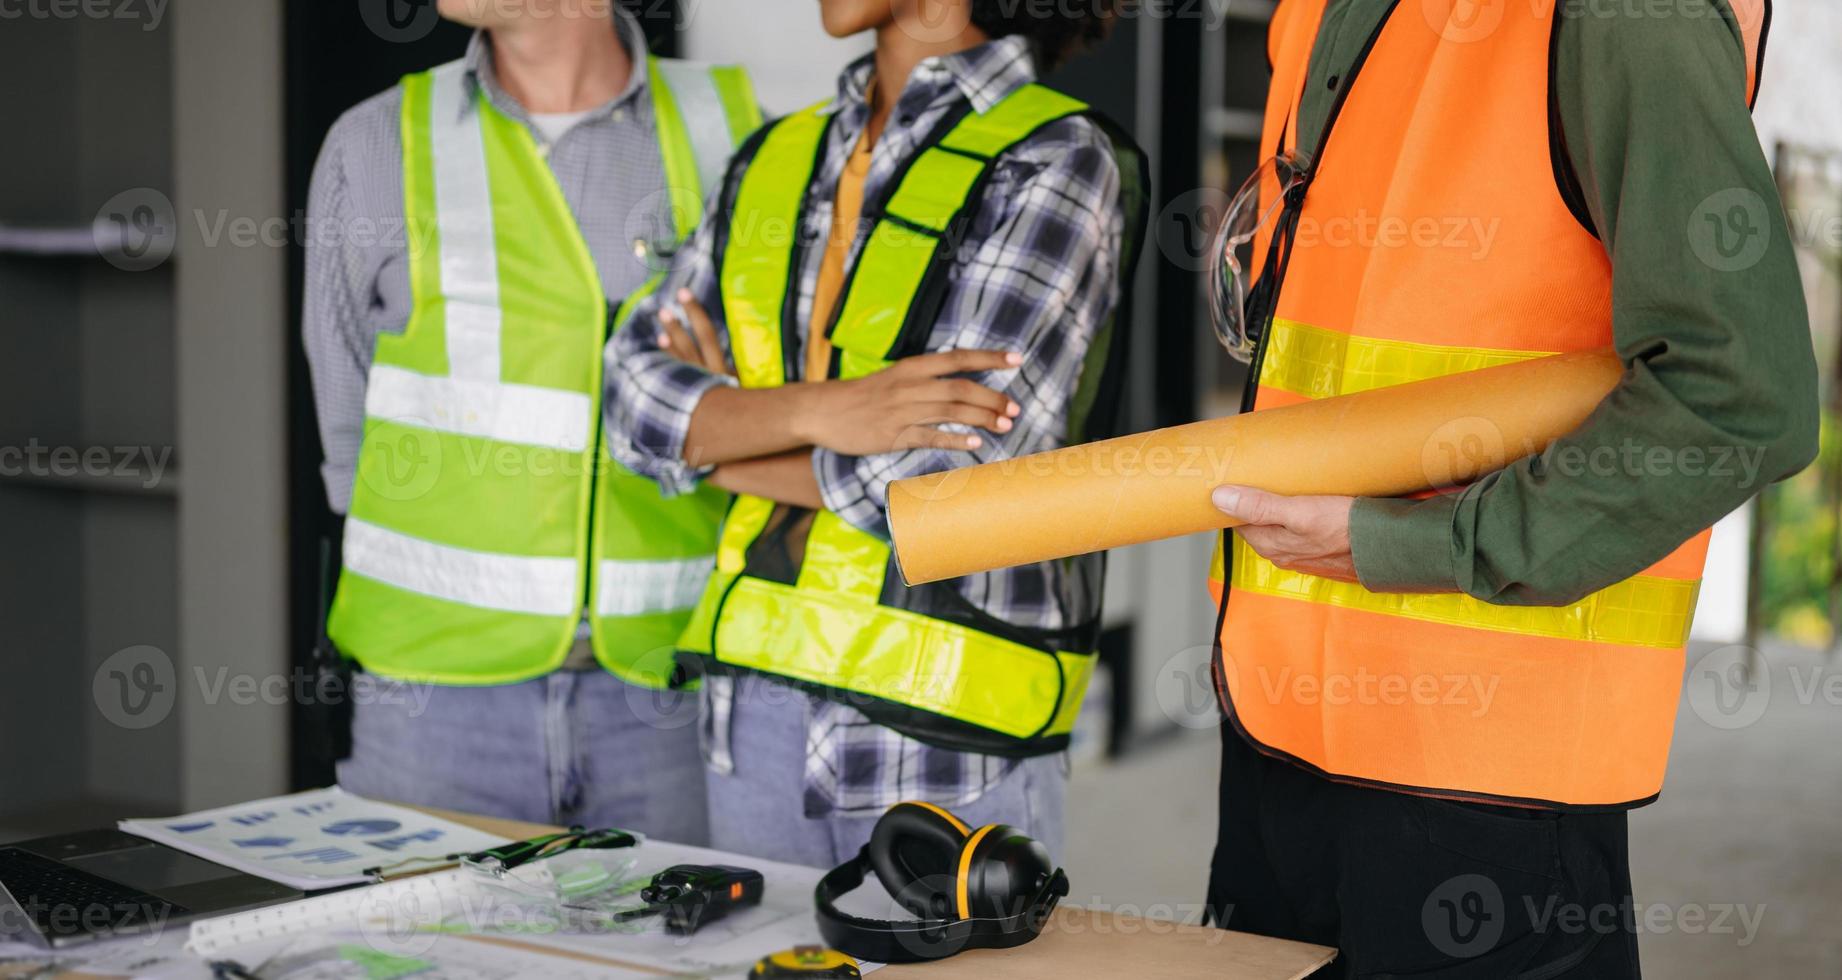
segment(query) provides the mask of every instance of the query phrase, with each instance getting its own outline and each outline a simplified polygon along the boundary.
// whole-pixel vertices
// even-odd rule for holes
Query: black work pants
[[[1319,977],[1551,978],[1631,978],[1639,975],[1624,812],[1567,813],[1454,802],[1338,783],[1257,751],[1230,723],[1224,723],[1218,836],[1208,894],[1211,919],[1226,928],[1337,947],[1340,955]]]

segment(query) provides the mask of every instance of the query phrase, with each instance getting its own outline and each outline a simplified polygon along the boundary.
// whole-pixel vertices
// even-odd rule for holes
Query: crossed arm
[[[730,374],[733,347],[715,271],[710,216],[679,253],[666,287],[637,306],[629,325],[615,335],[606,353],[608,446],[618,461],[676,494],[703,478],[728,489],[808,507],[821,504],[861,530],[885,534],[884,489],[893,479],[1059,447],[1089,342],[1117,298],[1116,256],[1121,232],[1117,171],[1102,133],[1073,119],[1026,147],[1013,176],[993,184],[929,339],[933,351],[905,359],[869,376],[848,380],[799,381],[776,387],[742,388]]]
[[[851,456],[921,447],[974,450],[984,442],[979,435],[944,431],[937,426],[950,422],[1001,433],[1009,431],[1021,407],[1001,393],[971,381],[943,375],[1014,367],[1021,363],[1021,355],[1001,351],[957,350],[915,356],[859,380],[810,382],[756,390],[725,386],[710,388],[693,411],[682,451],[685,459],[715,465],[707,480],[723,489],[815,509],[824,506],[812,459],[812,448],[821,447]],[[677,295],[685,317],[669,309],[661,312],[660,348],[682,361],[718,375],[732,374],[714,323],[687,288]]]

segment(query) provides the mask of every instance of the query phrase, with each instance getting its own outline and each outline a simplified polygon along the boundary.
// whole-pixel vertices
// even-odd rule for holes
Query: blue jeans
[[[346,790],[367,797],[548,824],[623,827],[673,842],[706,844],[708,827],[697,735],[697,698],[694,693],[656,692],[629,685],[603,670],[559,672],[517,684],[478,687],[414,684],[362,673],[355,679],[351,756],[338,764],[338,782]]]
[[[732,709],[733,772],[727,775],[706,769],[712,848],[782,862],[830,868],[855,856],[869,838],[880,814],[849,815],[809,818],[803,813],[808,714],[802,697],[772,698],[739,696]],[[952,808],[956,815],[974,828],[995,822],[1010,825],[1043,843],[1056,862],[1063,860],[1064,804],[1068,774],[1064,752],[1024,760],[972,804]],[[744,683],[768,683],[752,677]]]

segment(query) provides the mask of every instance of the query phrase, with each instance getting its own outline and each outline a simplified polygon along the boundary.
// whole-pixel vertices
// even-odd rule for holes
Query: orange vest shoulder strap
[[[1770,0],[1727,0],[1741,34],[1747,73],[1747,100],[1749,106],[1755,103],[1763,67],[1767,36],[1769,32],[1772,8]]]
[[[1275,69],[1281,56],[1287,25],[1298,5],[1294,0],[1279,0],[1269,17],[1265,48],[1266,59],[1269,72]]]

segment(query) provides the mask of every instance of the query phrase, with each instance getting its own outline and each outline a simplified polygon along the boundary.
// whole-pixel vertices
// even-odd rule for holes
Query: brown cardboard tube
[[[1214,419],[899,481],[888,488],[888,517],[899,567],[910,585],[1222,528],[1232,523],[1209,501],[1212,489],[1231,482],[1289,495],[1391,496],[1461,484],[1541,449],[1580,425],[1623,376],[1623,365],[1612,352],[1603,350],[1556,355],[1231,417]]]

